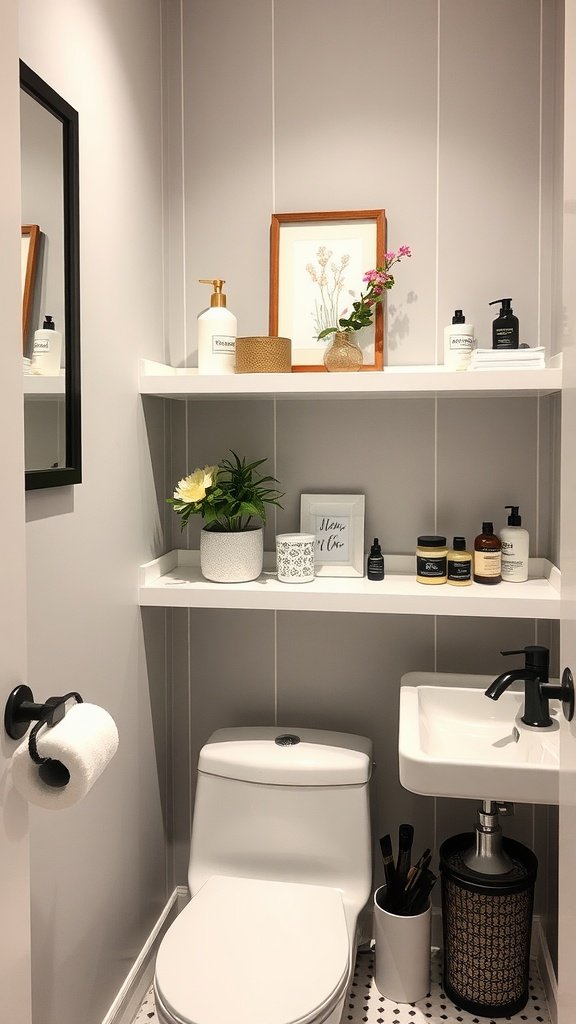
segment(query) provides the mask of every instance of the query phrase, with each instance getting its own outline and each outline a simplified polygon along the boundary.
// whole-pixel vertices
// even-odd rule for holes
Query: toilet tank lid
[[[363,784],[369,780],[372,766],[372,743],[368,738],[344,733],[287,727],[227,728],[215,731],[200,752],[198,766],[199,772],[244,781],[275,785],[320,786],[339,786]]]

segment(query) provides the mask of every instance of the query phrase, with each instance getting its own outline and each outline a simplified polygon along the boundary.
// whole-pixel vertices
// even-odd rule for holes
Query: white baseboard
[[[169,926],[188,900],[188,889],[181,885],[174,889],[145,942],[125,980],[101,1024],[131,1024],[146,992],[152,982],[156,952],[163,936]]]

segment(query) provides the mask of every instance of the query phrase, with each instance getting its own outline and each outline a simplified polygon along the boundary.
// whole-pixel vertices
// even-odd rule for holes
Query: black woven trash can
[[[503,848],[513,862],[512,870],[505,874],[489,875],[473,871],[463,862],[463,856],[475,843],[475,833],[462,833],[445,841],[440,850],[444,948],[444,991],[456,1005],[474,1014],[494,1018],[514,1015],[525,1006],[528,998],[529,964],[534,888],[537,871],[537,858],[530,850],[518,842],[504,838]]]

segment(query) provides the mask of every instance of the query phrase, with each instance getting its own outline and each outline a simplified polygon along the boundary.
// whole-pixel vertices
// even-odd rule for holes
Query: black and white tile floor
[[[552,1024],[543,987],[534,960],[531,966],[529,1001],[524,1010],[512,1017],[502,1018],[495,1022],[458,1009],[443,993],[441,975],[441,960],[439,952],[435,950],[432,957],[432,982],[430,996],[414,1004],[398,1004],[381,996],[374,984],[373,971],[374,960],[371,952],[359,954],[353,980],[350,987],[341,1024],[500,1024],[503,1020],[527,1024]],[[152,988],[147,993],[132,1024],[158,1024]]]

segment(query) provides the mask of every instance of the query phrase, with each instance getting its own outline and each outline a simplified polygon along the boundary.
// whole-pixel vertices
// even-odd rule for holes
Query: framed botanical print
[[[324,371],[323,355],[333,336],[318,338],[320,334],[331,327],[338,329],[338,320],[351,312],[353,302],[360,297],[365,273],[383,263],[386,243],[385,210],[362,210],[338,212],[273,214],[271,226],[270,298],[269,334],[292,338],[293,371]],[[380,303],[375,306],[374,322],[355,333],[354,339],[363,350],[363,371],[381,370],[383,365],[383,311]]]

